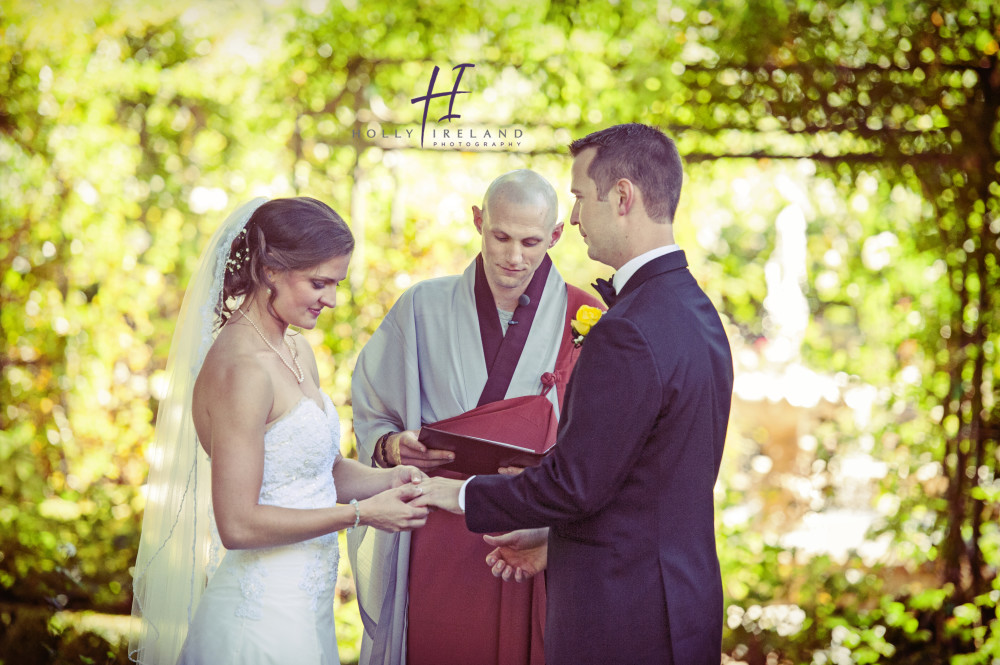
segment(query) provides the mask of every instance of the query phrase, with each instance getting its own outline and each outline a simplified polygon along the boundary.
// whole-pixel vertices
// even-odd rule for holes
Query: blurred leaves
[[[997,568],[1000,564],[997,373],[1000,209],[1000,18],[992,0],[675,2],[406,3],[309,0],[301,3],[64,3],[56,9],[7,0],[0,4],[0,431],[0,599],[127,612],[150,440],[174,317],[202,244],[229,210],[251,196],[311,195],[329,202],[347,217],[358,236],[358,248],[337,308],[306,334],[316,350],[322,381],[349,420],[349,382],[355,356],[398,295],[414,281],[461,271],[479,245],[469,213],[495,175],[514,168],[533,167],[552,181],[567,215],[568,141],[618,121],[655,123],[676,137],[689,173],[675,228],[699,279],[730,323],[735,347],[761,356],[781,332],[769,306],[768,264],[780,251],[776,220],[792,211],[805,225],[803,296],[809,312],[797,359],[871,405],[818,413],[785,479],[807,488],[781,512],[720,529],[720,550],[728,596],[727,652],[749,662],[920,662],[921,652],[972,664],[999,657]],[[884,561],[807,556],[768,536],[765,528],[832,505],[836,465],[859,447],[888,466],[874,499],[891,545]],[[522,145],[512,149],[424,150],[405,131],[419,132],[421,109],[409,100],[425,92],[430,70],[474,62],[462,85],[475,93],[455,102],[464,127],[522,132]],[[745,507],[756,488],[773,509],[786,488],[764,485],[736,448],[728,450],[720,508]],[[605,273],[568,234],[552,254],[569,281],[584,284]],[[778,436],[765,426],[741,443],[753,452]]]

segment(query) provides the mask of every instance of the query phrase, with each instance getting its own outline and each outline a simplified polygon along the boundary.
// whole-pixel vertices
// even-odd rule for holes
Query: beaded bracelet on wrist
[[[360,507],[357,499],[351,499],[349,503],[354,507],[355,513],[355,521],[353,526],[347,528],[345,532],[350,533],[359,526],[361,516]]]
[[[377,445],[378,449],[380,452],[381,458],[385,467],[394,466],[387,457],[387,441],[392,432],[387,432],[379,438]]]

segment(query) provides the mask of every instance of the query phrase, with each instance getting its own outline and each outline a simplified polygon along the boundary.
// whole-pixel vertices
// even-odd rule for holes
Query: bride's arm
[[[333,471],[339,501],[346,502],[353,498],[359,500],[366,499],[386,490],[396,488],[412,482],[420,482],[428,477],[419,469],[412,466],[399,466],[388,469],[372,468],[352,459],[340,458],[334,466]]]
[[[294,509],[258,504],[263,475],[265,422],[270,409],[273,392],[267,372],[254,363],[228,362],[222,367],[204,368],[218,373],[210,378],[210,389],[204,392],[211,424],[212,488],[214,510],[221,540],[228,549],[244,549],[288,544],[302,541],[351,526],[356,522],[354,506],[342,505],[319,509]],[[406,503],[420,492],[415,486],[405,485],[371,498],[362,507],[362,523],[389,530],[411,529],[422,525],[427,515],[426,509],[411,507]]]

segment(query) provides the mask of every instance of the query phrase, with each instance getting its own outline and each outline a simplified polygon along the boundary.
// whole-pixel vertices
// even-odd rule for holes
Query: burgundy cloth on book
[[[520,446],[541,453],[555,443],[558,420],[551,403],[545,395],[528,395],[492,402],[455,416],[427,425],[440,430]]]

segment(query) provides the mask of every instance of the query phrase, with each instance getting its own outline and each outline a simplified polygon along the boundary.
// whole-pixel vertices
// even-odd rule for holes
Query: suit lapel
[[[688,264],[683,250],[677,250],[656,258],[642,265],[628,280],[618,295],[619,301],[646,281],[654,276],[668,272],[687,268]]]

